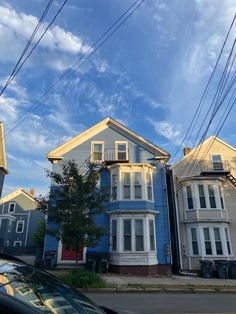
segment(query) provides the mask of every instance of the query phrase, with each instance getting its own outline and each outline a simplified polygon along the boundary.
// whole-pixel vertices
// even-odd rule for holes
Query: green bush
[[[59,271],[53,274],[55,274],[55,275],[66,283],[71,285],[75,287],[76,288],[105,288],[106,286],[106,282],[96,273],[91,272],[87,270],[84,268],[79,268],[81,269],[76,269],[65,271]]]

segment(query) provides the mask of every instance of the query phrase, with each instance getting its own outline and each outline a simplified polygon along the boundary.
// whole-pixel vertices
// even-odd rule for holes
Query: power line
[[[27,43],[18,60],[16,64],[8,78],[5,84],[0,93],[0,97],[14,78],[16,76],[14,75],[22,59],[26,53],[36,35],[39,29],[42,24],[43,19],[44,19],[48,12],[48,11],[54,0],[49,0],[49,1],[39,20],[30,37]]]
[[[27,55],[18,68],[14,73],[13,78],[12,76],[8,84],[8,86],[20,70],[25,63],[29,58],[40,42],[45,35],[48,30],[52,25],[56,19],[60,12],[61,12],[65,5],[68,0],[65,0],[61,6],[58,10],[56,14],[49,24],[48,25],[35,44]]]
[[[10,130],[5,133],[5,137],[10,134],[22,123],[31,116],[34,111],[41,105],[40,101],[47,95],[51,92],[55,92],[68,78],[72,76],[72,74],[92,56],[111,36],[124,24],[129,17],[133,15],[136,10],[140,7],[145,0],[136,0],[108,29],[87,51],[84,55],[79,58],[73,65],[73,69],[67,71],[63,74],[61,78],[56,81],[41,97],[35,101],[35,103],[31,105],[29,109],[20,118],[15,121],[16,123]],[[127,15],[128,11],[130,13]],[[115,24],[117,26],[114,28]],[[123,19],[121,18],[126,17]]]
[[[215,74],[215,72],[224,49],[230,33],[235,22],[236,16],[236,14],[235,14],[232,21],[228,31],[225,39],[221,48],[220,53],[218,57],[210,77],[204,90],[196,110],[194,115],[187,130],[181,143],[177,149],[174,155],[171,159],[174,159],[177,155],[179,151],[183,145],[191,129],[192,129],[192,130],[188,138],[188,140],[189,142],[195,127],[200,114],[202,109],[203,103],[205,99],[211,82]],[[193,124],[194,122],[194,126]]]

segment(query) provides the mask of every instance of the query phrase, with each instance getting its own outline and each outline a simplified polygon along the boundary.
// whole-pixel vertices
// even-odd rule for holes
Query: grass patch
[[[100,274],[94,273],[89,271],[84,268],[79,268],[81,269],[76,269],[61,271],[55,271],[53,274],[66,283],[71,285],[75,287],[76,288],[105,288],[107,287],[106,282],[98,275]]]

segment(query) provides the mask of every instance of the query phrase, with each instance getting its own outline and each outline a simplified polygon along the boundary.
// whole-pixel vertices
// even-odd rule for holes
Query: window
[[[143,233],[143,220],[141,219],[136,219],[135,222],[135,247],[136,251],[142,251],[144,250]]]
[[[216,201],[215,196],[214,189],[212,185],[208,185],[208,189],[209,197],[210,207],[212,208],[216,208]]]
[[[196,228],[191,228],[191,235],[192,245],[192,249],[193,255],[197,255],[199,254],[198,245],[197,237]]]
[[[204,236],[205,247],[205,251],[206,255],[212,255],[212,249],[210,235],[209,228],[203,228]]]
[[[229,238],[228,230],[229,229],[225,228],[225,234],[227,246],[227,250],[229,255],[231,255],[231,250]]]
[[[117,249],[117,220],[112,220],[112,251],[116,251]]]
[[[117,142],[115,143],[116,147],[116,156],[117,160],[128,160],[128,159],[127,142]]]
[[[223,208],[224,210],[224,205],[223,194],[221,186],[217,187],[219,188],[220,202],[222,210]]]
[[[131,251],[132,248],[131,243],[132,230],[131,229],[131,219],[124,219],[123,222],[124,238],[124,251]]]
[[[150,249],[151,251],[155,251],[155,246],[154,231],[154,221],[151,219],[149,219],[149,233],[150,245]]]
[[[11,202],[10,204],[9,202],[8,212],[11,213],[15,212],[15,208],[16,204],[15,202]]]
[[[103,142],[92,142],[92,160],[95,161],[102,161],[104,159],[103,156],[104,149],[103,148],[103,144],[104,146]]]
[[[112,174],[112,200],[117,200],[117,174]]]
[[[127,172],[124,172],[123,175],[123,195],[124,199],[130,199],[131,197],[131,173]]]
[[[24,230],[24,221],[22,220],[18,220],[16,226],[16,232],[18,233],[22,233]]]
[[[216,253],[217,255],[221,255],[223,254],[222,245],[221,241],[219,228],[214,228],[214,232],[215,242]]]
[[[146,174],[147,188],[147,192],[148,200],[152,200],[152,186],[151,173],[147,172]]]
[[[141,176],[141,172],[135,172],[133,173],[134,177],[134,198],[137,199],[141,199],[142,197],[142,185]]]
[[[8,225],[8,232],[11,232],[12,222],[12,220],[9,220]]]
[[[193,209],[193,207],[194,209],[193,204],[192,189],[191,186],[187,186],[186,188],[187,192],[187,199],[188,209]]]
[[[14,241],[14,245],[13,243],[14,247],[21,247],[22,243],[22,241]]]
[[[223,170],[223,164],[222,159],[220,154],[216,154],[212,155],[212,158],[213,170]]]
[[[198,185],[199,197],[200,204],[200,208],[206,208],[206,202],[205,197],[204,186],[202,185]]]

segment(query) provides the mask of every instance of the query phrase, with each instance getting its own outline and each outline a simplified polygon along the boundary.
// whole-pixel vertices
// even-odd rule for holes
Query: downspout
[[[165,192],[167,208],[167,215],[168,231],[168,237],[170,248],[170,252],[173,252],[172,251],[171,236],[170,230],[170,226],[169,209],[169,203],[167,190],[167,186],[166,171],[166,164],[163,168],[164,174],[165,191]],[[171,253],[170,257],[170,260],[171,266],[173,262],[172,253]]]

